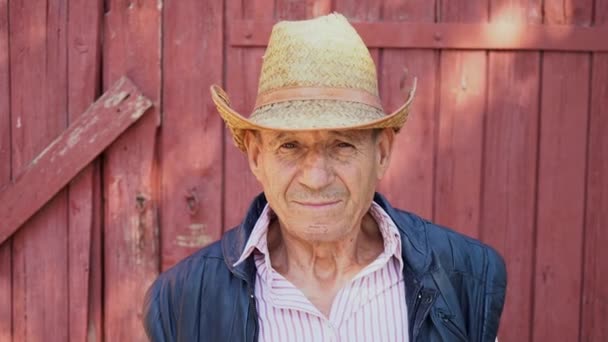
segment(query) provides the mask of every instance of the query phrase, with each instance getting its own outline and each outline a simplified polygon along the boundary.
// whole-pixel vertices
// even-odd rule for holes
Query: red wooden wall
[[[140,319],[142,294],[160,271],[221,236],[222,232],[238,223],[252,197],[260,191],[241,154],[233,145],[207,91],[211,83],[223,83],[237,109],[246,114],[253,106],[264,47],[257,43],[235,44],[234,29],[252,21],[256,29],[279,19],[301,19],[336,10],[358,23],[477,24],[500,46],[509,36],[518,41],[530,36],[529,24],[569,29],[547,39],[564,49],[519,48],[487,49],[482,43],[466,49],[440,48],[418,45],[403,47],[375,45],[371,52],[377,64],[381,94],[386,108],[393,109],[402,102],[414,76],[419,85],[412,116],[398,137],[396,154],[380,189],[394,204],[488,242],[505,256],[509,273],[507,301],[499,335],[501,341],[608,341],[608,184],[608,50],[605,37],[608,27],[608,0],[273,0],[0,0],[0,192],[17,180],[34,158],[120,76],[127,74],[155,106],[0,247],[0,341],[145,341]],[[595,30],[588,43],[599,49],[567,48],[573,34],[587,28]]]

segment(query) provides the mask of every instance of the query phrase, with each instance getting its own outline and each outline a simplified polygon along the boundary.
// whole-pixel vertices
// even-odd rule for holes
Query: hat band
[[[256,100],[255,109],[268,105],[276,103],[298,100],[336,100],[356,102],[369,105],[383,111],[383,108],[379,97],[361,89],[343,88],[315,87],[295,87],[293,88],[285,88],[271,91],[263,94],[259,94]]]

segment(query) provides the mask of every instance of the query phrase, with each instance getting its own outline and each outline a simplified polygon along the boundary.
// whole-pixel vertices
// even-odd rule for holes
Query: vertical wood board
[[[6,181],[10,180],[11,174],[11,152],[10,129],[10,94],[9,43],[9,23],[8,0],[0,0],[0,162],[0,189],[4,185]]]
[[[433,217],[437,223],[451,227],[472,237],[479,237],[479,219],[483,141],[483,132],[484,114],[486,110],[487,86],[487,53],[483,51],[441,51],[440,56],[439,105],[436,167],[435,172],[435,201]],[[487,18],[487,0],[458,3],[447,1],[440,4],[439,10],[441,22],[485,22]]]
[[[605,321],[608,314],[608,253],[606,246],[608,239],[608,210],[608,157],[608,134],[608,116],[605,111],[608,106],[608,53],[593,53],[591,61],[591,89],[587,153],[586,203],[585,222],[585,228],[581,309],[581,341],[601,341],[608,340],[608,326]],[[594,17],[594,25],[602,27],[608,27],[608,0],[595,0]]]
[[[538,123],[539,59],[538,53],[491,53],[489,57],[488,94],[488,108],[486,122],[483,183],[481,214],[481,235],[485,241],[497,249],[503,256],[507,262],[508,281],[507,296],[499,336],[506,341],[528,340],[530,332],[531,304],[532,259],[534,246],[534,234],[536,167],[537,154],[536,149]]]
[[[503,255],[507,264],[508,280],[506,300],[499,332],[500,339],[507,341],[528,341],[532,330],[532,290],[535,223],[539,91],[540,55],[536,52],[489,52],[488,67],[488,107],[485,126],[484,165],[481,204],[480,236]],[[519,0],[515,1],[491,0],[489,17],[491,22],[500,23],[511,28],[507,31],[514,36],[526,34],[520,28],[525,24],[542,24],[541,0]]]
[[[106,152],[103,170],[105,204],[104,209],[104,338],[108,341],[147,341],[141,322],[143,298],[146,290],[157,276],[160,264],[159,255],[158,195],[157,126],[159,122],[161,49],[160,44],[162,2],[149,0],[126,3],[118,0],[111,0],[107,4],[104,26],[103,57],[103,83],[106,88],[125,73],[156,106],[110,146]]]
[[[224,228],[228,229],[240,223],[243,218],[253,197],[262,191],[261,187],[251,172],[249,168],[245,154],[235,147],[231,134],[228,130],[224,129],[224,142],[225,146],[224,153],[225,168],[224,199]],[[241,48],[226,46],[226,71],[225,88],[230,97],[232,107],[247,118],[253,109],[257,93],[259,75],[265,48]],[[227,0],[228,17],[227,27],[229,27],[232,19],[273,19],[275,10],[274,1],[268,0],[259,0],[243,2],[236,0]]]
[[[275,7],[274,11],[276,20],[302,20],[306,19],[307,9],[307,0],[294,1],[292,0],[275,0]],[[270,6],[268,9],[271,10]]]
[[[584,219],[585,173],[587,138],[587,121],[589,90],[589,57],[584,54],[561,54],[545,53],[543,61],[540,130],[536,249],[534,308],[534,340],[577,340],[579,330],[579,311],[571,308],[580,306],[583,227]]]
[[[382,180],[379,190],[384,193],[394,206],[408,210],[429,219],[432,217],[435,149],[436,145],[436,84],[438,73],[438,55],[437,51],[419,50],[383,49],[381,60],[381,89],[383,93],[383,104],[386,112],[390,113],[404,103],[413,84],[413,79],[417,77],[418,85],[415,99],[408,120],[396,137],[390,168]],[[414,21],[433,22],[435,18],[435,2],[420,0],[405,2],[394,0],[384,0],[383,5],[383,21]]]
[[[222,204],[223,160],[222,134],[224,125],[210,97],[209,88],[212,84],[221,84],[223,63],[223,2],[188,1],[168,2],[164,6],[163,61],[163,123],[161,139],[162,175],[163,179],[161,209],[162,270],[167,268],[202,247],[220,238],[222,231]]]
[[[10,21],[11,101],[12,173],[15,178],[28,166],[32,159],[66,127],[67,119],[67,59],[66,52],[67,8],[66,3],[53,1],[24,1],[10,1],[9,12]],[[68,260],[67,211],[66,192],[61,192],[25,224],[13,237],[13,340],[18,341],[39,341],[51,336],[61,341],[68,341]]]
[[[10,108],[9,41],[8,0],[0,0],[0,189],[7,185],[11,180]],[[0,244],[0,303],[4,303],[0,308],[0,342],[12,342],[12,252],[11,247],[12,243],[10,239]]]
[[[437,153],[435,177],[434,219],[440,224],[448,226],[469,236],[479,238],[479,219],[482,176],[483,128],[486,109],[487,75],[487,55],[484,51],[468,52],[445,51],[441,53],[441,74]]]
[[[101,162],[98,158],[90,167],[92,169],[93,177],[91,183],[93,187],[92,202],[92,212],[90,258],[88,302],[87,305],[88,309],[87,336],[86,342],[93,342],[104,341],[103,335],[104,329],[103,315],[104,303],[103,293],[104,285],[102,244],[103,240],[103,217],[103,191],[101,185],[102,181],[101,176]]]
[[[608,326],[605,321],[608,314],[608,289],[606,285],[608,281],[608,250],[605,245],[608,240],[608,210],[608,157],[608,134],[608,117],[605,112],[608,107],[608,53],[595,53],[592,59],[592,90],[589,123],[588,153],[587,166],[585,230],[583,269],[583,285],[581,302],[581,341],[601,341],[608,340]],[[604,13],[606,20],[601,23],[608,24],[608,1],[603,1],[606,5]]]
[[[278,20],[302,20],[316,17],[321,15],[325,15],[331,13],[332,8],[332,0],[301,0],[297,1],[289,0],[279,0],[275,2],[275,18]]]
[[[543,54],[542,69],[542,87],[541,99],[537,212],[536,253],[535,263],[533,340],[576,340],[579,335],[580,312],[572,307],[580,307],[583,229],[584,219],[585,185],[590,65],[589,55],[584,53],[547,52]],[[552,25],[589,25],[591,21],[592,7],[591,1],[578,1],[574,4],[564,0],[549,0],[544,2],[544,23]]]
[[[0,246],[0,303],[4,303],[0,308],[0,342],[12,342],[12,270],[12,252],[11,247],[12,245],[11,240],[8,240]]]
[[[101,293],[93,293],[92,272],[100,272],[101,269],[92,265],[92,244],[99,244],[100,240],[93,241],[93,229],[99,229],[100,221],[94,216],[99,213],[98,200],[93,197],[101,193],[96,189],[101,185],[98,173],[99,163],[94,162],[82,171],[69,185],[68,199],[69,249],[69,341],[86,341],[90,338],[101,341],[101,326],[97,324],[90,324],[95,316],[89,304],[95,302],[97,308],[101,307]],[[103,14],[103,1],[70,0],[68,11],[69,18],[68,31],[68,114],[70,123],[77,119],[99,95],[99,88],[101,64],[101,21]]]

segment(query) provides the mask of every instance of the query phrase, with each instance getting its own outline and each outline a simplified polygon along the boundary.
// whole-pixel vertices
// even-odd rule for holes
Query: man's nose
[[[329,158],[326,153],[319,151],[310,151],[303,162],[300,173],[299,182],[303,185],[312,190],[319,190],[324,188],[331,184],[335,177]]]

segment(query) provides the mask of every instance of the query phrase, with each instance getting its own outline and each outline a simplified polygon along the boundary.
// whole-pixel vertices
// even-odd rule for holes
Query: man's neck
[[[285,233],[277,219],[271,223],[268,232],[268,246],[272,267],[303,292],[320,311],[328,315],[334,297],[340,289],[348,283],[360,271],[378,257],[383,250],[383,238],[374,219],[367,213],[362,220],[358,229],[353,229],[351,233],[337,241],[305,241]]]
[[[306,241],[295,236],[287,234],[280,226],[277,219],[270,224],[268,235],[268,247],[273,267],[282,274],[293,272],[306,273],[311,276],[318,276],[322,279],[326,279],[328,274],[338,274],[349,273],[354,269],[360,270],[371,262],[383,251],[383,240],[375,220],[367,213],[357,227],[337,241]]]

